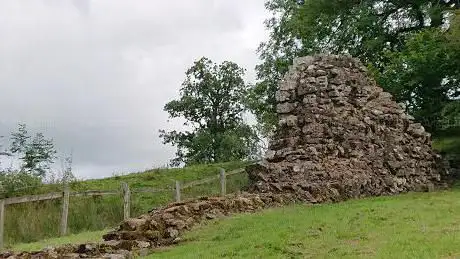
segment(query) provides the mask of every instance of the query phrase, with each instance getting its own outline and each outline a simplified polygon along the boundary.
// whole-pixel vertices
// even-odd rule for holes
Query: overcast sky
[[[59,151],[69,153],[73,148],[74,172],[79,178],[91,178],[109,176],[115,173],[135,171],[164,165],[174,156],[174,148],[162,145],[157,130],[179,126],[178,122],[167,123],[168,115],[162,109],[165,103],[176,97],[186,70],[197,59],[205,55],[217,63],[227,59],[236,62],[248,70],[247,80],[254,81],[254,66],[259,62],[255,50],[266,37],[263,22],[268,15],[264,8],[264,0],[191,0],[185,1],[131,0],[1,0],[0,8],[0,135],[8,135],[19,122],[26,123],[32,131],[40,131],[53,138]]]

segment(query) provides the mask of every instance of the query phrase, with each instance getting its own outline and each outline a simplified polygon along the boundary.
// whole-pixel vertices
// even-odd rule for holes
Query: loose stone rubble
[[[350,57],[318,55],[296,59],[276,93],[279,127],[270,143],[266,158],[262,163],[247,167],[251,183],[248,193],[223,197],[203,198],[172,204],[139,217],[126,220],[115,230],[105,235],[103,242],[92,244],[70,245],[29,253],[1,253],[0,258],[132,258],[137,255],[145,255],[154,248],[179,242],[181,233],[188,230],[201,221],[235,213],[252,212],[266,208],[300,201],[309,203],[332,202],[358,197],[394,194],[402,192],[430,190],[445,185],[442,178],[445,169],[440,162],[440,157],[432,151],[430,136],[420,124],[413,122],[413,118],[405,114],[404,108],[393,101],[391,95],[385,92],[366,74],[366,70],[360,62]]]
[[[129,258],[133,258],[138,255],[146,255],[154,248],[161,246],[171,245],[180,241],[180,234],[186,230],[190,230],[193,226],[202,221],[230,215],[235,213],[252,212],[258,211],[270,207],[279,206],[294,202],[294,198],[290,195],[254,194],[245,193],[238,195],[231,195],[224,197],[206,197],[179,203],[173,203],[163,208],[155,210],[139,217],[126,220],[115,230],[103,236],[104,242],[91,244],[69,245],[55,248],[45,249],[41,251],[31,253],[27,252],[14,254],[9,252],[0,254],[0,258],[20,258],[33,259],[44,258],[48,259],[63,258],[109,258],[114,259]]]
[[[194,200],[178,203],[174,203],[164,208],[152,212],[135,219],[130,219],[123,222],[116,231],[104,235],[104,240],[134,240],[148,242],[154,247],[177,242],[180,235],[183,231],[190,230],[195,224],[207,219],[212,219],[236,213],[249,212],[254,212],[269,207],[284,205],[295,201],[292,195],[286,194],[275,195],[271,194],[253,194],[245,193],[241,195],[232,195],[224,197],[204,197]]]
[[[266,161],[247,168],[252,184],[250,191],[260,193],[291,193],[304,201],[314,203],[345,200],[351,198],[394,194],[403,192],[429,190],[445,185],[440,176],[443,171],[439,156],[431,148],[430,134],[426,132],[421,124],[414,122],[411,116],[406,115],[404,107],[393,101],[391,94],[385,92],[367,75],[366,68],[358,61],[350,57],[329,55],[318,55],[296,59],[280,85],[276,95],[279,126],[269,144],[269,150],[266,154]]]

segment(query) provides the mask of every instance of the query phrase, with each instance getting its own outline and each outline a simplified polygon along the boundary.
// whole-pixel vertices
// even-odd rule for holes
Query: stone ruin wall
[[[247,168],[252,183],[251,192],[293,193],[306,202],[314,202],[338,201],[351,198],[392,194],[410,191],[428,190],[441,185],[441,174],[444,172],[438,161],[440,157],[432,151],[430,134],[425,131],[421,124],[414,122],[412,117],[406,114],[403,106],[393,101],[391,94],[383,91],[367,74],[366,68],[357,60],[346,56],[318,55],[296,59],[280,85],[276,95],[279,126],[269,144],[265,162]]]

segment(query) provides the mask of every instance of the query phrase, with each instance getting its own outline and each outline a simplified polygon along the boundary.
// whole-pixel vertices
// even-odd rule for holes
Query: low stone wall
[[[231,195],[224,197],[204,197],[199,199],[191,200],[179,203],[173,203],[167,206],[136,218],[129,219],[121,223],[119,227],[114,231],[103,236],[105,242],[74,245],[68,245],[30,253],[26,252],[22,253],[4,253],[0,254],[0,258],[27,258],[27,259],[38,258],[131,258],[136,255],[142,254],[147,255],[153,248],[177,243],[180,239],[180,235],[202,221],[230,215],[235,213],[252,212],[258,211],[265,208],[279,206],[294,202],[294,198],[290,195],[254,194],[245,193],[240,195]]]

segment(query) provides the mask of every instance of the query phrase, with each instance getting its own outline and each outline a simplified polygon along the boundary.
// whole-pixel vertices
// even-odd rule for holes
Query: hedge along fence
[[[145,209],[163,205],[174,200],[179,201],[183,199],[206,195],[225,195],[227,191],[234,192],[240,190],[247,182],[247,177],[240,177],[244,169],[233,170],[227,173],[222,168],[218,175],[196,181],[184,183],[174,180],[174,186],[161,189],[149,188],[142,188],[130,189],[127,183],[121,182],[121,188],[117,190],[93,190],[81,192],[72,192],[68,187],[64,187],[63,191],[45,194],[8,198],[0,200],[0,247],[4,246],[4,236],[8,236],[9,243],[20,242],[29,242],[48,237],[46,233],[58,233],[62,236],[67,235],[70,231],[99,230],[116,225],[120,220],[145,213]],[[45,216],[39,217],[36,212],[40,210],[46,211]],[[21,226],[21,229],[13,230],[15,226]],[[5,218],[7,218],[8,226],[5,227]],[[9,229],[11,233],[5,233],[5,229]],[[15,239],[7,234],[15,234]],[[95,217],[104,218],[96,221]]]

